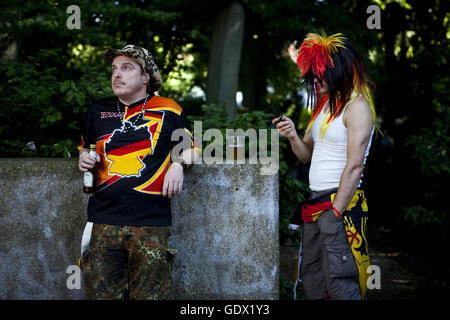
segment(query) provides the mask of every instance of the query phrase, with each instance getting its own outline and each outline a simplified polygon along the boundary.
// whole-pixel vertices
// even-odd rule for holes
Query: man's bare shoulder
[[[360,95],[351,101],[348,105],[345,112],[344,117],[344,124],[347,126],[350,122],[357,121],[361,123],[365,123],[373,125],[373,115],[372,110],[368,102],[364,96]]]

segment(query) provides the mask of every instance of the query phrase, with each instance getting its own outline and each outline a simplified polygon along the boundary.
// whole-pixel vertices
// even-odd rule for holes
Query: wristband
[[[342,214],[335,208],[332,206],[331,205],[331,209],[336,213],[339,218],[342,218]]]

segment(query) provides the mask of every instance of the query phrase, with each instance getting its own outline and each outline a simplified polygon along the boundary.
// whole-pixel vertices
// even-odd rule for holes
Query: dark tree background
[[[445,1],[391,0],[368,1],[302,0],[241,0],[245,15],[245,27],[241,58],[238,89],[243,94],[243,104],[237,107],[238,117],[234,124],[226,123],[221,107],[206,104],[205,92],[211,41],[212,26],[219,12],[229,6],[232,1],[156,0],[87,1],[47,0],[27,1],[3,0],[0,15],[0,123],[0,157],[76,157],[85,112],[94,99],[112,95],[110,84],[110,67],[100,54],[109,47],[121,48],[130,42],[150,49],[163,75],[164,83],[159,94],[176,99],[192,117],[208,121],[209,125],[223,128],[229,125],[265,125],[272,104],[296,121],[301,135],[310,116],[310,110],[305,107],[297,66],[290,57],[288,48],[297,48],[308,32],[344,33],[360,52],[376,85],[375,99],[380,131],[374,138],[367,170],[367,190],[373,227],[393,230],[383,245],[398,246],[414,255],[426,257],[436,281],[449,288],[449,260],[443,253],[449,243],[450,219],[445,200],[449,190],[448,126],[450,119],[450,82],[448,70],[450,29],[449,24],[450,16]],[[291,180],[290,173],[296,164],[286,143],[282,141],[282,160],[280,178],[280,197],[293,203],[282,210],[280,218],[287,219],[292,207],[304,194],[303,185]],[[372,3],[381,7],[381,29],[368,30],[366,23],[369,16],[365,11]],[[65,9],[74,3],[81,9],[81,29],[69,30],[65,24],[69,16]]]

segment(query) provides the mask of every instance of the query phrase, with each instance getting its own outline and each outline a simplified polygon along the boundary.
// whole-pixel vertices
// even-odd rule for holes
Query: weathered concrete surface
[[[1,187],[0,202],[0,299],[81,299],[85,296],[83,290],[69,290],[66,285],[67,276],[66,271],[68,266],[77,264],[77,260],[80,254],[80,241],[86,218],[85,210],[87,197],[81,192],[82,188],[81,175],[76,166],[76,161],[60,159],[1,159],[0,164],[0,183]]]
[[[172,299],[278,299],[278,176],[260,176],[260,165],[198,165],[185,175],[184,191],[172,201],[174,231],[170,244],[179,250],[174,266]],[[77,160],[51,159],[0,159],[0,299],[84,299],[83,282],[80,289],[68,289],[66,283],[71,274],[66,272],[69,266],[76,265],[80,250],[80,242],[86,218],[87,197],[81,191],[83,178],[77,168]]]
[[[204,165],[193,168],[192,173],[186,176],[186,186],[181,195],[171,203],[174,217],[174,233],[172,239],[175,247],[180,248],[179,259],[175,261],[174,280],[174,292],[179,299],[278,299],[279,250],[278,245],[278,176],[260,175],[260,165]]]

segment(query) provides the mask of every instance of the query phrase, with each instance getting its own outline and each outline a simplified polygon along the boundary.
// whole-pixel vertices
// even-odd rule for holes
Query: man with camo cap
[[[175,101],[155,94],[162,84],[162,78],[150,52],[143,47],[128,45],[120,50],[111,48],[104,55],[111,64],[111,85],[115,96],[95,101],[88,110],[80,148],[79,169],[83,172],[95,170],[95,192],[90,196],[87,211],[87,223],[83,235],[80,265],[84,273],[87,299],[166,299],[170,293],[172,264],[176,251],[168,245],[172,225],[170,203],[170,198],[181,193],[185,169],[194,162],[198,155],[184,111]],[[179,143],[184,143],[183,152],[177,157],[171,156],[172,148]],[[89,145],[96,145],[96,160],[89,156]],[[172,133],[176,131],[184,133],[178,140],[172,141]]]
[[[150,77],[150,81],[148,83],[148,92],[152,92],[156,91],[161,87],[162,83],[162,78],[151,54],[148,50],[139,46],[133,45],[128,45],[120,50],[112,48],[105,52],[105,57],[107,60],[112,62],[116,56],[126,56],[132,59],[141,66],[143,71],[147,73]]]

